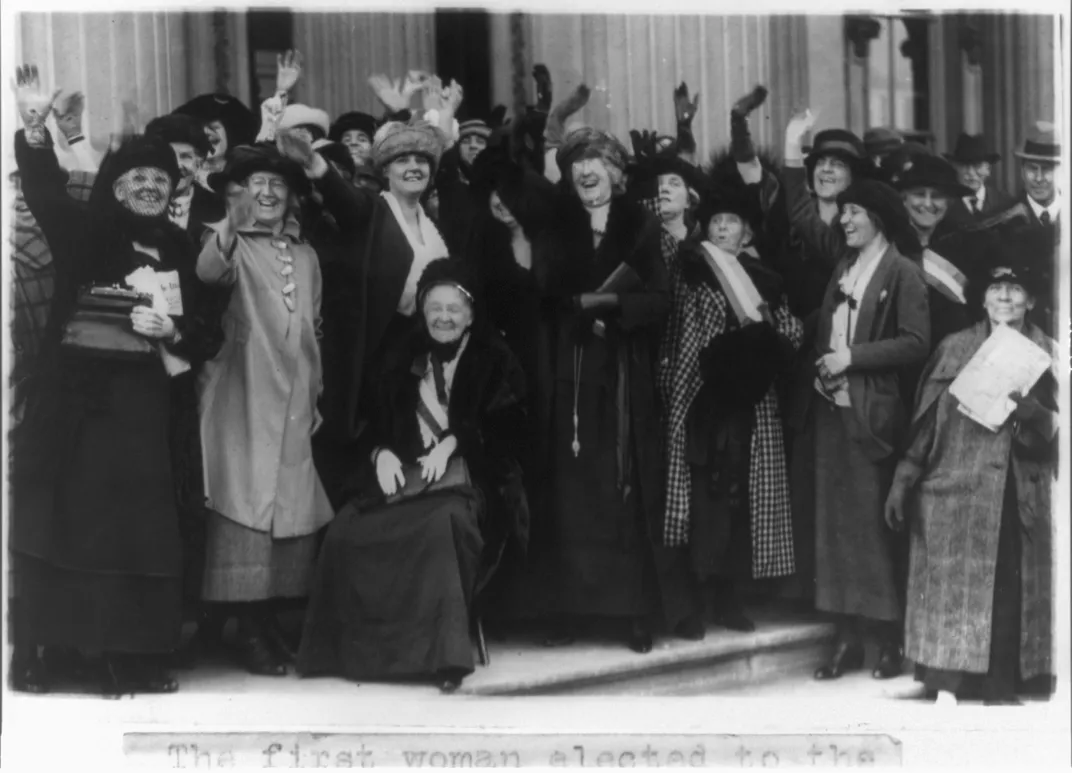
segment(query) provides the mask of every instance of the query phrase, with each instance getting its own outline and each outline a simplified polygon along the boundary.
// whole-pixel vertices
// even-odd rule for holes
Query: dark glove
[[[573,297],[573,307],[576,312],[592,315],[597,315],[618,308],[620,304],[620,299],[617,293],[584,293]]]
[[[1016,403],[1016,407],[1012,414],[1015,419],[1025,424],[1033,424],[1048,416],[1048,412],[1037,399],[1030,395],[1023,395],[1013,392],[1008,397]]]
[[[541,111],[546,112],[550,110],[552,102],[552,82],[550,73],[547,67],[543,64],[535,64],[532,75],[536,82],[537,101],[536,108]]]

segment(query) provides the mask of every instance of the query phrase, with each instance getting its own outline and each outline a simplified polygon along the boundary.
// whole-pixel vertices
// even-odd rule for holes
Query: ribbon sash
[[[766,305],[751,278],[738,260],[708,241],[703,241],[704,257],[706,263],[725,293],[732,309],[741,325],[764,321],[765,317],[763,311]]]
[[[923,265],[927,283],[943,295],[953,301],[962,304],[966,304],[965,289],[967,280],[964,274],[953,264],[931,250],[927,248],[923,254]]]

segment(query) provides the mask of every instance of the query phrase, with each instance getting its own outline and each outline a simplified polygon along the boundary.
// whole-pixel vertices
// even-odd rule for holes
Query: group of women
[[[905,653],[923,668],[927,688],[964,695],[974,677],[990,700],[1011,700],[1023,679],[1051,673],[1049,484],[1053,467],[1055,382],[1045,374],[995,433],[959,412],[948,386],[997,325],[1013,328],[1049,353],[1053,343],[1027,319],[1039,273],[994,238],[985,254],[940,255],[942,203],[963,194],[952,166],[934,155],[906,156],[885,180],[851,131],[820,131],[806,154],[809,112],[789,122],[781,165],[755,152],[747,120],[767,94],[759,88],[732,107],[730,148],[703,170],[686,159],[695,102],[677,91],[678,139],[634,133],[632,154],[608,132],[565,124],[587,97],[583,87],[549,110],[532,107],[495,132],[482,121],[456,122],[462,89],[430,78],[400,86],[370,78],[389,119],[350,113],[331,126],[325,113],[287,101],[301,64],[281,58],[277,92],[263,104],[260,132],[232,99],[202,96],[147,133],[121,141],[102,162],[87,207],[71,198],[44,124],[53,104],[30,67],[19,71],[18,101],[25,128],[15,138],[22,194],[62,266],[40,392],[14,438],[15,686],[43,692],[61,672],[100,681],[106,693],[177,690],[169,671],[181,642],[184,602],[200,648],[218,646],[226,620],[237,618],[236,655],[253,674],[341,674],[353,679],[432,677],[449,692],[472,670],[484,618],[538,620],[551,647],[611,625],[636,653],[650,652],[659,633],[701,640],[710,621],[737,632],[755,629],[741,601],[741,582],[796,576],[819,610],[837,616],[839,644],[815,678],[832,679],[863,665],[866,633],[878,637],[877,679],[899,675]],[[189,218],[190,182],[220,202],[218,223]],[[124,284],[141,292],[110,319],[98,300]],[[300,640],[280,625],[280,611],[308,596]],[[427,112],[405,115],[418,92]],[[203,163],[179,165],[188,146]],[[962,588],[967,564],[981,581]]]

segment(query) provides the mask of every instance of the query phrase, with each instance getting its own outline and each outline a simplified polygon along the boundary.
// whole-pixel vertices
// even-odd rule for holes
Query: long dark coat
[[[1042,441],[1043,454],[1023,452],[1009,422],[994,434],[963,415],[947,389],[990,334],[989,323],[984,321],[945,340],[927,364],[914,414],[912,439],[899,470],[918,482],[910,502],[910,563],[906,628],[906,656],[921,666],[985,674],[989,668],[995,571],[1005,489],[1011,468],[1021,529],[1021,581],[1020,668],[1023,679],[1053,672],[1053,531],[1051,490],[1055,472],[1054,443]],[[1047,409],[1056,410],[1056,381],[1047,373],[1032,393]],[[1055,344],[1032,325],[1025,334],[1047,352],[1055,353]]]
[[[126,275],[142,266],[179,273],[184,315],[173,319],[184,338],[169,351],[190,361],[194,370],[170,379],[159,359],[126,363],[59,352],[26,431],[16,465],[11,547],[21,568],[19,595],[26,597],[34,637],[40,642],[121,651],[166,651],[178,643],[183,581],[191,598],[198,588],[204,499],[194,382],[196,369],[219,349],[223,333],[205,312],[203,288],[192,273],[192,245],[184,232],[167,222],[138,238],[159,249],[159,263],[113,233],[94,236],[90,211],[67,195],[64,176],[50,147],[30,148],[21,132],[16,137],[16,152],[27,202],[50,241],[70,249],[56,309],[57,333],[72,315],[75,290],[84,282],[121,283]]]

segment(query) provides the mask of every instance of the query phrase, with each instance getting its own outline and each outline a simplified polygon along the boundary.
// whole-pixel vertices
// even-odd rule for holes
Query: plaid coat
[[[945,339],[925,369],[913,425],[912,441],[897,473],[919,481],[910,509],[910,561],[906,621],[906,658],[928,667],[985,674],[989,667],[994,580],[1005,488],[1010,464],[1016,487],[1019,520],[1022,526],[1020,664],[1023,679],[1053,672],[1053,528],[1050,487],[1056,470],[1052,454],[1028,458],[1019,450],[1009,423],[995,434],[962,415],[947,388],[990,334],[987,321]],[[1032,393],[1043,405],[1056,410],[1056,382],[1046,374]],[[1032,326],[1027,335],[1045,350],[1053,353],[1055,344]]]

